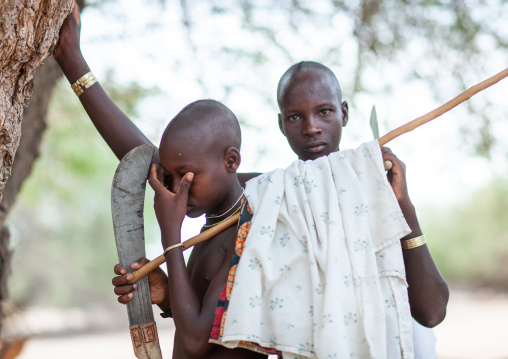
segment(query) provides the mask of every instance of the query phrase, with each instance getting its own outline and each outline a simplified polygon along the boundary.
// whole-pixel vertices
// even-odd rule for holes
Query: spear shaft
[[[474,95],[498,82],[508,76],[508,68],[470,88],[448,102],[434,110],[410,122],[391,131],[379,139],[379,145],[382,146],[399,136],[405,133],[409,132],[422,125],[440,116],[468,99]]]

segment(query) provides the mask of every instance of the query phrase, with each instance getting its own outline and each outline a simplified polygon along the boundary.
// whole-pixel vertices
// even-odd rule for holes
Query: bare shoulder
[[[245,188],[245,185],[247,181],[260,175],[262,173],[239,173],[237,174],[238,180],[239,182],[242,187]]]

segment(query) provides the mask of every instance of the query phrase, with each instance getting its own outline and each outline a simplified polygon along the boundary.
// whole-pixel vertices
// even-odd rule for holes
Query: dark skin
[[[291,147],[301,160],[311,160],[338,151],[343,127],[347,124],[348,116],[348,108],[347,103],[342,101],[336,80],[331,78],[329,74],[319,69],[311,69],[293,74],[283,87],[278,99],[280,109],[279,120],[279,125],[282,132],[286,137]],[[448,287],[444,279],[439,272],[429,252],[427,244],[413,249],[403,251],[411,310],[412,316],[421,324],[427,327],[434,327],[444,319],[449,295]],[[406,165],[396,157],[388,147],[382,147],[383,160],[390,160],[393,164],[393,168],[387,173],[388,178],[411,232],[401,240],[414,238],[422,234],[415,210],[408,193],[406,178]]]
[[[98,81],[82,93],[79,98],[85,110],[96,128],[118,159],[122,159],[131,149],[144,144],[149,144],[156,147],[151,163],[159,164],[159,150],[114,103],[103,89]],[[61,28],[59,42],[55,51],[54,56],[67,79],[71,84],[90,71],[90,69],[81,52],[80,45],[80,25],[79,9],[75,2],[73,12],[65,20]],[[257,173],[247,173],[238,175],[238,179],[243,187],[246,181],[258,175]]]
[[[410,285],[409,294],[413,316],[422,324],[431,327],[436,325],[444,319],[448,297],[448,289],[430,256],[426,245],[409,251],[404,251],[404,259],[406,263],[407,279]],[[100,85],[96,83],[82,94],[79,98],[99,132],[120,160],[129,150],[142,144],[152,144],[110,99]],[[71,84],[90,70],[80,51],[79,44],[79,12],[75,7],[74,16],[70,15],[65,21],[61,31],[60,43],[55,53],[55,58]],[[407,188],[405,180],[405,167],[395,156],[383,151],[384,159],[390,159],[394,156],[393,161],[395,168],[387,174],[392,177],[391,182],[407,221],[412,229],[412,233],[406,237],[411,238],[421,233],[413,206],[407,194]],[[335,142],[329,142],[313,144],[312,157],[302,154],[309,149],[298,144],[301,131],[307,131],[307,136],[317,129],[312,129],[313,125],[304,129],[291,131],[286,118],[282,116],[279,121],[282,131],[288,139],[293,150],[302,159],[310,159],[325,155],[337,150],[340,142],[341,132],[334,133]],[[336,96],[336,100],[318,104],[322,107],[318,110],[323,118],[332,113],[338,118],[339,112],[343,115],[339,120],[338,132],[347,122],[347,102],[341,103],[340,97]],[[250,174],[238,174],[238,179],[243,186],[245,181],[258,175],[250,172]],[[281,115],[285,116],[290,109],[288,104],[281,104]],[[159,153],[156,149],[153,160],[154,164],[159,162]],[[327,105],[331,104],[335,107],[327,109],[323,104]],[[323,133],[320,125],[316,128]],[[330,90],[336,95],[334,87]],[[306,100],[301,97],[298,101]],[[129,287],[131,292],[134,287]],[[303,114],[306,120],[307,115]]]
[[[171,309],[176,328],[174,344],[173,358],[266,358],[266,356],[244,349],[231,349],[208,343],[220,294],[227,281],[230,261],[235,248],[236,228],[233,226],[208,240],[195,246],[186,266],[181,248],[173,249],[166,254],[168,277],[160,268],[149,275],[152,302],[164,310]],[[224,207],[223,203],[232,204],[241,195],[242,190],[236,176],[236,171],[240,163],[240,155],[238,149],[231,147],[225,150],[203,146],[195,138],[202,140],[205,134],[200,135],[197,130],[186,138],[173,139],[164,137],[161,144],[159,174],[156,165],[152,166],[149,177],[149,183],[155,192],[154,207],[160,227],[162,247],[165,248],[181,242],[181,225],[185,215],[195,217],[205,213],[213,213]],[[132,300],[132,292],[138,286],[126,284],[133,274],[126,274],[125,269],[117,265],[114,272],[120,275],[112,279],[119,302],[124,304]],[[148,262],[144,258],[131,266],[136,269]]]
[[[266,356],[242,349],[231,350],[208,342],[220,293],[226,283],[230,260],[234,249],[236,234],[234,226],[218,235],[194,247],[186,268],[180,249],[176,249],[167,255],[169,279],[162,270],[158,269],[149,276],[152,302],[164,310],[172,308],[176,329],[173,358],[266,358]],[[179,144],[178,153],[163,141],[160,152],[157,147],[152,162],[161,164],[158,177],[152,168],[150,182],[156,193],[156,206],[158,218],[169,218],[160,221],[164,249],[170,243],[180,242],[180,227],[187,208],[186,200],[181,199],[189,195],[190,216],[199,215],[208,211],[216,213],[234,203],[246,181],[258,174],[235,174],[240,158],[238,149],[228,149],[225,155],[229,167],[225,170],[229,175],[221,177],[222,181],[214,181],[222,185],[220,198],[210,198],[201,194],[199,182],[210,169],[201,163],[185,164],[176,169],[170,160],[171,154],[180,153],[185,146]],[[119,159],[132,149],[143,144],[152,144],[123,112],[114,104],[100,85],[98,82],[83,92],[79,99],[98,131]],[[78,8],[75,4],[74,12],[67,17],[62,27],[59,43],[54,56],[70,83],[74,83],[79,78],[90,70],[81,53],[79,45],[80,21]],[[119,275],[113,281],[120,303],[126,303],[134,296],[131,292],[137,288],[136,284],[125,286],[131,275],[126,275],[126,270],[117,265],[114,272]],[[182,177],[189,169],[197,173],[190,187],[190,176]],[[143,258],[131,266],[136,269],[148,261]],[[174,212],[162,210],[166,205],[179,211]],[[181,184],[179,191],[172,188],[174,183]],[[174,194],[164,187],[169,184]],[[173,177],[170,184],[167,180],[168,176]],[[183,207],[174,206],[174,201]],[[193,135],[199,137],[197,133],[193,131]],[[158,206],[161,202],[167,204]]]

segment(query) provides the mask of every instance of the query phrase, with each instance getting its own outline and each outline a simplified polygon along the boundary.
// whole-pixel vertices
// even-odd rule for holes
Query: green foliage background
[[[74,305],[81,306],[88,303],[109,301],[113,299],[111,282],[114,264],[118,263],[112,227],[110,205],[110,190],[112,178],[119,161],[99,135],[66,82],[62,79],[51,100],[48,117],[49,122],[39,157],[28,180],[24,183],[19,199],[10,216],[9,227],[13,234],[12,240],[14,249],[13,271],[10,282],[12,297],[19,305],[30,304],[68,306]],[[136,106],[147,94],[153,94],[156,90],[143,88],[135,83],[122,87],[116,85],[110,73],[104,82],[106,88],[113,99],[130,118],[137,119]],[[146,226],[150,228],[156,225],[152,204],[147,200],[145,215]],[[151,198],[148,189],[147,199]]]
[[[428,240],[432,255],[438,266],[447,280],[470,287],[483,287],[487,286],[504,291],[508,290],[508,222],[505,217],[508,212],[508,177],[495,178],[488,186],[470,194],[465,194],[463,200],[449,208],[427,208],[423,211],[422,224]]]
[[[477,79],[492,75],[493,62],[506,64],[508,41],[505,16],[508,5],[507,0],[492,0],[476,2],[456,1],[339,1],[303,2],[257,2],[248,0],[238,2],[182,1],[179,5],[189,53],[185,59],[162,59],[177,72],[182,70],[178,64],[193,61],[205,53],[230,65],[233,74],[222,79],[224,97],[245,87],[260,94],[275,109],[273,90],[263,80],[258,83],[236,76],[237,64],[242,64],[261,79],[272,75],[264,66],[271,61],[293,63],[302,57],[301,50],[323,38],[328,40],[319,52],[305,55],[331,65],[344,66],[346,58],[354,58],[355,67],[343,73],[345,83],[354,107],[354,96],[377,91],[392,93],[391,83],[373,85],[369,80],[394,65],[406,80],[422,80],[440,102],[466,88]],[[41,149],[41,154],[10,215],[14,261],[10,283],[12,298],[19,304],[57,305],[61,306],[82,305],[98,302],[114,302],[111,283],[113,265],[117,262],[110,212],[110,185],[118,161],[96,131],[66,82],[62,80],[52,99],[48,126]],[[476,193],[464,193],[463,200],[449,208],[417,208],[421,224],[438,267],[449,282],[508,290],[508,181],[504,175]],[[486,156],[508,153],[505,140],[499,137],[495,119],[506,117],[506,106],[496,106],[485,99],[473,107],[468,101],[468,112],[478,117],[473,121],[461,121],[465,151]],[[107,23],[117,22],[116,26],[103,28],[104,41],[143,34],[133,34],[137,28],[123,18],[132,4],[116,0],[89,1],[91,8],[109,16]],[[113,99],[131,119],[138,120],[138,104],[148,96],[157,94],[157,89],[146,89],[134,83],[119,87],[110,75],[103,83]],[[221,18],[233,14],[245,36],[241,45],[196,36],[221,23]],[[214,80],[215,64],[196,62],[193,81],[204,87]],[[151,20],[159,10],[171,3],[163,0],[152,0],[143,5],[151,9],[145,32],[163,28],[163,20]],[[156,241],[157,227],[152,208],[151,195],[147,192],[146,217],[147,240]],[[332,32],[313,32],[329,28]],[[411,61],[406,61],[410,51]]]
[[[34,305],[83,306],[96,303],[115,303],[111,285],[112,269],[117,260],[111,221],[110,204],[110,185],[118,161],[99,135],[65,81],[62,80],[53,96],[49,113],[49,124],[39,158],[29,179],[25,182],[19,200],[9,218],[15,252],[12,277],[10,282],[13,299],[20,305]],[[501,290],[508,290],[508,222],[505,217],[508,212],[508,179],[498,177],[489,186],[471,194],[464,194],[464,199],[450,208],[419,208],[420,222],[427,236],[432,254],[440,270],[449,282],[471,286],[489,286]],[[123,87],[115,84],[110,73],[104,85],[115,102],[135,121],[137,104],[147,96],[156,93],[157,89],[145,89],[134,83]],[[151,196],[148,191],[145,211],[147,241],[156,241],[157,227],[152,209]]]

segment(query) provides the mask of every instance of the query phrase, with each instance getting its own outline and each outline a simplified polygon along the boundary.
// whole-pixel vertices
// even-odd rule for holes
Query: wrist
[[[161,229],[161,242],[164,250],[165,250],[171,246],[177,245],[177,244],[181,243],[180,229],[176,230],[171,228],[166,228],[165,230]]]
[[[61,69],[64,74],[70,83],[73,83],[77,80],[82,76],[90,71],[90,69],[84,58],[79,50],[75,50],[63,54],[55,58]]]
[[[169,293],[166,293],[165,297],[162,302],[158,304],[158,307],[164,312],[170,310],[171,310],[170,302],[169,297]]]
[[[397,196],[396,194],[396,198],[399,204],[399,206],[412,206],[412,203],[410,198],[407,192]]]

